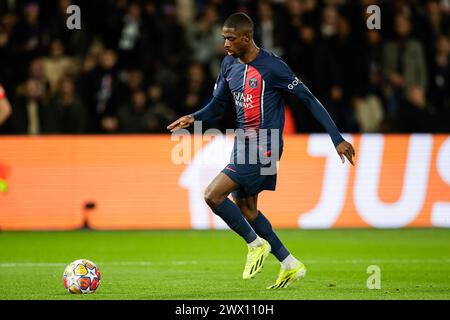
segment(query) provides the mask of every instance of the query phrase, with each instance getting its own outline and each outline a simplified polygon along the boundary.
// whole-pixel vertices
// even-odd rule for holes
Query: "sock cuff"
[[[258,215],[251,221],[249,221],[250,225],[253,226],[257,225],[258,224],[260,219],[261,219],[261,215],[262,213],[258,211]]]
[[[262,221],[260,220],[264,220],[265,222],[270,224],[270,222],[268,220],[262,212],[258,210],[258,214],[252,222],[253,223],[258,223]]]
[[[258,238],[258,236],[254,230],[252,228],[251,231],[246,235],[245,235],[244,239],[246,240],[247,244],[249,244],[254,241]]]
[[[273,252],[274,256],[281,262],[287,258],[289,256],[290,252],[282,245],[277,251]]]
[[[214,211],[218,210],[220,211],[226,204],[227,200],[230,200],[227,198],[225,198],[223,202],[218,205],[217,207],[212,210]]]

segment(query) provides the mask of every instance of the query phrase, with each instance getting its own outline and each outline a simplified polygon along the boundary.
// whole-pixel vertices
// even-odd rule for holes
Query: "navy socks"
[[[290,253],[282,243],[278,237],[273,230],[271,223],[267,219],[259,210],[258,215],[250,224],[259,236],[264,239],[268,241],[271,246],[272,252],[280,262],[284,260]]]
[[[274,231],[271,224],[263,214],[259,210],[256,219],[250,223],[244,217],[238,206],[229,199],[227,197],[217,208],[213,209],[214,213],[221,217],[226,222],[229,227],[243,238],[244,238],[247,243],[250,243],[256,239],[258,235],[270,243],[272,252],[281,263],[290,253],[282,243]]]
[[[247,243],[251,243],[253,241],[258,237],[256,233],[245,218],[242,213],[238,206],[232,202],[229,198],[226,198],[217,208],[213,209],[214,213],[219,216],[226,222],[229,227],[243,238],[244,238]]]

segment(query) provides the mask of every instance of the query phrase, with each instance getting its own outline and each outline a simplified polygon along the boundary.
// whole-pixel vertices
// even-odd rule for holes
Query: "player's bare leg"
[[[205,195],[204,193],[205,200],[209,207],[215,208],[221,204],[228,196],[231,192],[239,188],[239,185],[231,179],[225,174],[221,172],[212,180],[205,190]]]
[[[234,201],[238,206],[244,215],[258,235],[268,241],[272,248],[272,252],[282,265],[277,279],[274,285],[267,288],[272,289],[285,288],[295,281],[306,275],[306,267],[292,255],[289,252],[282,243],[274,231],[269,221],[257,208],[258,195],[239,198],[233,197]]]
[[[228,195],[240,186],[225,174],[221,172],[210,184],[205,191],[205,200],[212,210],[226,222],[229,227],[243,238],[248,243],[248,252],[247,259],[243,274],[243,279],[248,279],[252,278],[261,271],[263,263],[270,252],[270,246],[268,242],[258,236],[249,223],[243,215],[238,206],[229,199]]]

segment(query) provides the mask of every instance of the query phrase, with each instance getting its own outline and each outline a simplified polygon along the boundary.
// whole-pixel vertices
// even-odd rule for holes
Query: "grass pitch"
[[[277,232],[292,253],[302,260],[308,268],[307,276],[286,289],[275,291],[265,290],[267,286],[273,283],[279,270],[279,265],[274,256],[268,258],[262,271],[255,279],[244,281],[241,277],[247,251],[245,243],[230,231],[123,231],[23,232],[0,232],[0,299],[73,299],[77,300],[98,299],[275,299],[450,299],[450,229],[418,229],[384,230],[365,229],[361,230],[282,230]],[[63,288],[62,277],[65,266],[72,261],[80,258],[90,259],[98,265],[102,274],[102,281],[96,293],[91,295],[71,295]],[[368,277],[367,268],[372,265],[380,266],[381,273],[381,289],[369,290],[366,285]]]

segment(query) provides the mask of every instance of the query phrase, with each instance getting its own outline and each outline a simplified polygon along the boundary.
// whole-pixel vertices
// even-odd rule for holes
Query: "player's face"
[[[222,27],[222,33],[224,40],[224,47],[228,54],[234,56],[232,57],[238,58],[242,56],[245,52],[245,51],[248,46],[248,37],[244,34],[238,32],[233,28]]]

